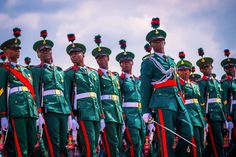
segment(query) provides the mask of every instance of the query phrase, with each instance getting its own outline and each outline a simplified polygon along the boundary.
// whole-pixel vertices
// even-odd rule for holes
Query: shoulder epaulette
[[[165,56],[168,58],[173,60],[175,59],[169,56]]]
[[[112,72],[112,74],[119,77],[119,73],[117,72]]]
[[[70,67],[63,71],[66,72],[72,69],[72,66]]]
[[[89,67],[87,66],[89,70],[92,70],[97,71],[97,70],[91,67]]]
[[[57,66],[55,66],[58,70],[63,71],[63,69],[61,67]]]

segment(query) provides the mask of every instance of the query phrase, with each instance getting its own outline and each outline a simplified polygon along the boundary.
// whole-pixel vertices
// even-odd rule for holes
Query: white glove
[[[79,125],[77,121],[74,119],[72,119],[71,125],[73,126],[71,127],[73,131],[77,131],[75,130],[79,129]]]
[[[226,119],[225,124],[225,128],[228,128],[228,123]]]
[[[103,132],[106,126],[104,119],[101,119],[100,122],[100,131]]]
[[[234,126],[231,120],[230,122],[229,120],[227,129],[229,130],[233,129]]]
[[[208,132],[208,124],[206,124],[205,128],[204,126],[204,131],[207,132]]]
[[[3,131],[6,131],[8,128],[8,123],[9,125],[8,120],[6,117],[2,117],[4,118],[1,118],[1,127]]]
[[[68,117],[68,130],[69,132],[72,128],[72,116],[70,114]]]
[[[156,129],[155,128],[154,124],[150,123],[152,124],[148,124],[147,127],[149,131],[150,132],[148,133],[155,132]]]
[[[44,123],[45,125],[45,121],[41,113],[39,113],[39,117],[36,122],[37,126],[39,126],[40,130],[42,130],[42,127]]]
[[[152,118],[151,114],[150,113],[147,113],[143,114],[143,119],[145,123],[148,123]]]
[[[125,122],[123,122],[122,129],[122,134],[124,134],[126,127]]]

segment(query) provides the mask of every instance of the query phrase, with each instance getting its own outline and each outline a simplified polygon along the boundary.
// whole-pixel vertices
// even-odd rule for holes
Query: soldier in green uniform
[[[200,74],[196,74],[195,71],[196,71],[195,66],[192,66],[191,73],[189,77],[190,81],[196,82],[197,80],[201,78],[201,75]]]
[[[223,145],[223,137],[222,132],[225,120],[225,119],[222,102],[222,90],[220,82],[212,77],[212,68],[213,70],[212,62],[213,64],[213,59],[209,57],[203,57],[204,53],[203,49],[199,47],[198,52],[199,54],[202,58],[197,61],[196,63],[200,70],[203,74],[202,78],[197,81],[200,91],[200,103],[203,109],[203,116],[204,114],[206,121],[207,119],[207,128],[208,132],[207,137],[207,142],[208,144],[206,148],[206,152],[205,155],[208,156],[212,155],[217,156],[224,156]]]
[[[67,117],[70,113],[70,108],[65,98],[65,76],[64,71],[60,67],[53,65],[52,60],[52,48],[54,44],[51,40],[46,40],[47,33],[46,29],[41,32],[41,37],[43,37],[43,40],[40,40],[34,43],[33,48],[36,52],[41,62],[38,66],[33,67],[31,71],[32,71],[34,87],[36,96],[36,102],[38,107],[38,111],[41,112],[39,115],[38,125],[41,129],[43,126],[44,140],[45,144],[50,156],[52,157],[67,156],[67,151],[66,146],[67,142],[68,122],[71,119]]]
[[[73,66],[66,70],[66,82],[68,93],[69,100],[71,104],[74,111],[74,114],[77,118],[80,127],[79,131],[80,141],[82,148],[82,156],[91,157],[96,157],[96,148],[98,144],[98,140],[100,128],[100,122],[101,124],[101,132],[105,127],[104,115],[100,99],[100,86],[99,77],[97,71],[89,67],[84,64],[84,55],[86,51],[86,47],[80,43],[74,43],[75,38],[75,34],[68,34],[68,39],[73,43],[67,46],[66,50],[71,59]]]
[[[197,144],[196,145],[196,149],[192,146],[191,152],[192,156],[196,156],[201,157],[203,156],[204,146],[204,129],[205,123],[201,108],[199,101],[200,93],[198,85],[194,82],[191,82],[189,78],[192,68],[192,63],[187,60],[184,60],[185,56],[185,52],[179,52],[179,57],[182,59],[177,63],[177,67],[178,73],[181,79],[182,90],[185,97],[185,106],[188,111],[191,120],[192,126],[193,124],[194,139],[193,143]]]
[[[133,60],[135,56],[133,52],[126,51],[126,41],[124,40],[120,40],[120,45],[123,52],[120,52],[116,57],[116,59],[120,64],[122,70],[122,74],[120,76],[120,83],[122,99],[123,105],[122,103],[124,114],[124,118],[126,127],[125,134],[125,138],[128,143],[128,156],[133,157],[141,157],[142,155],[142,147],[144,143],[145,133],[146,135],[146,129],[145,124],[142,118],[142,108],[141,104],[140,85],[141,83],[138,77],[136,77],[132,74]]]
[[[228,122],[229,138],[230,146],[233,146],[233,150],[230,152],[227,153],[234,154],[236,153],[236,146],[235,148],[236,140],[236,96],[236,78],[235,80],[236,74],[236,59],[234,58],[229,57],[230,53],[231,52],[227,49],[224,50],[225,55],[227,58],[222,61],[221,64],[221,65],[226,73],[225,77],[223,78],[221,82],[223,91],[222,99],[224,104],[225,114]]]
[[[181,95],[179,84],[177,79],[177,75],[175,69],[175,63],[173,59],[165,55],[164,46],[165,44],[166,32],[160,29],[156,29],[159,27],[159,18],[152,18],[152,26],[154,29],[147,34],[146,39],[149,42],[155,53],[149,57],[143,60],[141,67],[141,94],[142,100],[143,118],[146,123],[150,122],[150,119],[154,118],[159,125],[156,125],[156,131],[158,139],[160,156],[182,156],[186,151],[188,145],[184,143],[178,146],[175,151],[173,148],[174,143],[174,134],[166,130],[163,126],[164,126],[173,131],[177,130],[176,131],[185,138],[191,142],[193,134],[189,115],[184,105]]]
[[[33,156],[33,152],[35,144],[37,139],[36,130],[36,121],[38,117],[37,108],[34,100],[35,96],[32,84],[32,79],[31,72],[26,68],[18,64],[18,59],[20,56],[20,46],[21,42],[18,38],[21,34],[21,30],[18,28],[13,29],[15,38],[10,39],[1,44],[1,48],[7,57],[8,61],[0,66],[0,74],[1,78],[0,85],[0,108],[1,126],[3,131],[6,131],[8,128],[8,117],[13,131],[14,139],[14,143],[16,150],[17,156],[21,157],[24,156],[24,157]],[[11,156],[15,155],[13,151],[10,155]]]
[[[93,48],[92,54],[96,59],[97,63],[99,66],[98,72],[100,81],[101,99],[102,105],[105,116],[105,120],[106,126],[104,130],[103,137],[104,142],[105,146],[105,151],[108,157],[117,157],[120,155],[120,151],[122,143],[122,126],[124,132],[124,127],[123,123],[124,123],[122,115],[123,112],[121,104],[120,86],[119,83],[119,74],[115,72],[111,72],[108,68],[109,56],[111,54],[111,50],[109,48],[105,47],[100,47],[101,40],[101,36],[97,35],[96,37],[95,35],[95,42],[97,43],[98,47],[94,49]]]

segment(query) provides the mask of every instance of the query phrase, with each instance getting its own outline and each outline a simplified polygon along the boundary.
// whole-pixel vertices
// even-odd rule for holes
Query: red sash
[[[28,79],[20,72],[12,68],[8,65],[3,65],[2,67],[9,71],[18,79],[19,79],[19,81],[23,83],[29,90],[33,98],[35,99],[35,95],[33,86],[32,85]]]

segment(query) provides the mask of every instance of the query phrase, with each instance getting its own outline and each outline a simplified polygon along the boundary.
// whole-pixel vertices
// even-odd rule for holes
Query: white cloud
[[[40,16],[42,16],[36,13],[28,13],[22,14],[16,17],[11,18],[9,15],[3,13],[1,14],[0,12],[0,23],[4,23],[4,25],[0,25],[0,28],[4,29],[9,28],[15,27],[18,26],[23,26],[25,28],[36,29],[40,24]]]
[[[4,5],[8,8],[12,8],[18,6],[20,4],[20,0],[7,0],[6,5]]]
[[[128,45],[127,49],[136,53],[134,73],[138,75],[142,57],[146,54],[143,47],[146,42],[145,39],[146,34],[151,30],[150,22],[152,17],[159,16],[161,20],[161,28],[167,31],[168,35],[167,38],[166,51],[168,55],[173,56],[178,62],[178,52],[182,50],[186,52],[186,58],[195,63],[198,58],[197,50],[200,46],[204,48],[207,56],[212,56],[215,60],[215,68],[220,69],[219,63],[223,57],[220,43],[215,39],[216,27],[220,27],[213,24],[210,19],[201,14],[201,18],[193,16],[212,9],[217,10],[221,5],[220,0],[207,0],[192,1],[172,0],[171,2],[163,0],[159,1],[148,0],[144,1],[142,0],[130,1],[124,0],[116,1],[102,0],[98,1],[54,0],[41,0],[45,3],[60,3],[66,6],[61,9],[53,12],[31,13],[20,14],[17,18],[11,18],[6,14],[0,14],[0,23],[6,22],[6,25],[0,25],[0,28],[7,28],[16,25],[21,25],[38,31],[41,26],[45,28],[52,28],[49,33],[55,44],[55,63],[65,68],[71,65],[69,58],[65,52],[68,42],[66,37],[67,33],[74,33],[78,36],[76,41],[86,44],[87,50],[85,61],[91,66],[97,68],[96,62],[91,54],[91,50],[95,47],[93,40],[94,35],[98,33],[102,34],[102,45],[111,48],[113,51],[110,61],[111,70],[120,71],[119,65],[115,60],[116,53],[120,52],[118,42],[121,39],[126,39]],[[236,53],[236,44],[232,51]],[[30,49],[33,46],[29,45]]]

